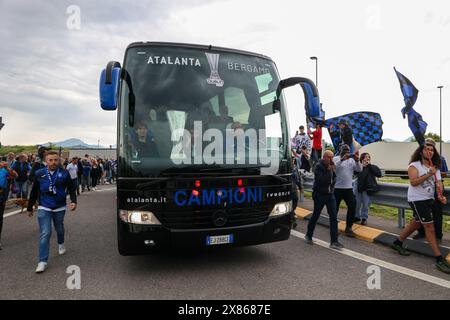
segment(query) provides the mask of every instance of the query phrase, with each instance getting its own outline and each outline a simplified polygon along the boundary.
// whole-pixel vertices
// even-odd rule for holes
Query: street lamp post
[[[311,60],[315,60],[316,66],[316,87],[318,87],[318,58],[315,56],[310,57]]]
[[[437,88],[439,89],[440,95],[440,148],[439,152],[442,157],[442,138],[443,140],[442,133],[442,90],[443,86],[438,86]]]

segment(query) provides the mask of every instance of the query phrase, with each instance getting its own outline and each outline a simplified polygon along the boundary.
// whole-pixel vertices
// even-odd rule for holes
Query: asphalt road
[[[102,186],[102,190],[81,195],[77,211],[65,215],[67,255],[57,256],[56,234],[53,233],[49,267],[45,273],[37,275],[34,271],[37,261],[38,238],[39,234],[36,218],[30,218],[25,214],[15,214],[5,218],[2,240],[4,249],[0,253],[0,299],[344,299],[349,300],[374,299],[450,299],[450,276],[435,270],[433,259],[417,255],[402,257],[383,246],[348,238],[340,237],[347,250],[338,252],[328,248],[329,228],[318,226],[315,234],[317,243],[313,246],[308,245],[300,238],[306,229],[306,222],[301,222],[288,241],[243,248],[217,248],[211,251],[183,252],[174,252],[148,256],[123,257],[118,254],[116,243],[115,186]],[[69,290],[66,284],[69,275],[66,269],[73,265],[78,266],[81,272],[81,289]],[[367,283],[369,276],[367,269],[376,263],[380,266],[380,289],[369,289]]]

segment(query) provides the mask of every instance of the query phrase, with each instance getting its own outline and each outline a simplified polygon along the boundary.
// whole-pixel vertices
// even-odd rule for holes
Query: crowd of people
[[[1,235],[3,224],[3,217],[7,201],[13,199],[21,200],[27,208],[28,215],[33,217],[36,203],[37,205],[37,216],[40,229],[39,250],[39,261],[35,272],[40,273],[47,269],[52,221],[57,232],[58,248],[58,253],[63,255],[66,251],[64,241],[64,216],[67,208],[66,203],[69,194],[71,202],[68,207],[72,211],[76,209],[77,195],[87,191],[96,191],[98,185],[115,183],[117,171],[117,161],[113,159],[103,159],[96,157],[92,157],[87,154],[82,158],[77,157],[61,159],[59,152],[50,150],[44,147],[39,147],[37,154],[27,154],[23,153],[17,156],[13,153],[9,153],[0,163],[0,250],[2,249],[1,242]]]
[[[344,248],[338,237],[338,223],[337,216],[341,202],[344,201],[347,206],[345,236],[356,237],[352,227],[354,223],[367,224],[372,195],[378,192],[380,188],[376,179],[382,176],[380,168],[373,164],[369,153],[360,154],[353,141],[352,132],[348,124],[343,122],[338,125],[341,143],[336,153],[330,150],[325,151],[320,161],[318,156],[312,157],[311,138],[314,145],[319,146],[318,142],[313,140],[321,135],[320,126],[316,126],[316,131],[305,133],[302,125],[292,140],[292,152],[294,159],[294,170],[293,177],[299,189],[303,189],[302,176],[311,169],[314,173],[314,181],[312,197],[314,205],[313,212],[308,224],[304,242],[312,245],[314,231],[322,210],[326,207],[330,222],[330,248],[337,249]],[[436,266],[441,272],[450,273],[450,264],[442,257],[438,244],[442,239],[442,206],[448,202],[444,195],[443,181],[440,172],[441,158],[432,139],[426,139],[424,144],[418,147],[412,156],[408,168],[409,184],[407,199],[413,213],[414,218],[410,223],[400,234],[398,238],[391,247],[402,255],[410,255],[409,251],[404,247],[403,242],[416,231],[414,239],[425,238],[430,246],[436,258]]]

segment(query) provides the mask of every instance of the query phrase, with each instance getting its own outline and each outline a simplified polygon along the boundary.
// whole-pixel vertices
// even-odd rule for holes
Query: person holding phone
[[[345,235],[351,237],[355,237],[352,227],[355,219],[356,201],[353,191],[353,176],[354,172],[361,172],[362,168],[358,152],[354,153],[351,157],[351,148],[345,144],[341,147],[339,156],[334,157],[333,161],[336,166],[336,181],[334,193],[336,200],[336,207],[338,211],[340,204],[343,199],[347,206],[346,224]]]
[[[376,178],[383,176],[379,167],[371,163],[371,157],[369,153],[364,153],[360,155],[360,160],[362,167],[362,171],[358,173],[358,177],[354,184],[354,192],[356,199],[356,205],[355,222],[360,222],[362,226],[367,224],[368,215],[370,206],[370,196],[379,191],[379,187]]]
[[[335,249],[342,249],[343,245],[338,240],[338,228],[337,215],[336,200],[334,194],[334,188],[336,180],[336,166],[333,162],[333,152],[329,150],[325,151],[322,159],[317,164],[314,171],[315,177],[314,176],[313,194],[314,208],[312,216],[308,223],[307,232],[305,236],[305,242],[312,245],[313,241],[312,237],[318,220],[322,210],[326,205],[330,221],[330,248]]]

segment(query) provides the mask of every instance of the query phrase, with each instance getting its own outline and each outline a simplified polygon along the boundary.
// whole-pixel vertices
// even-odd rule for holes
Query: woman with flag
[[[437,200],[444,204],[448,203],[442,193],[443,187],[441,182],[440,165],[440,156],[435,148],[434,144],[427,143],[418,147],[412,156],[408,170],[410,185],[408,189],[408,202],[413,212],[414,219],[409,224],[401,233],[398,239],[393,243],[392,248],[402,255],[407,256],[411,253],[403,247],[403,243],[411,234],[422,226],[424,227],[426,238],[433,252],[436,259],[436,266],[440,271],[450,274],[450,264],[443,258],[437,243],[432,212],[435,200],[435,193],[437,193]]]

